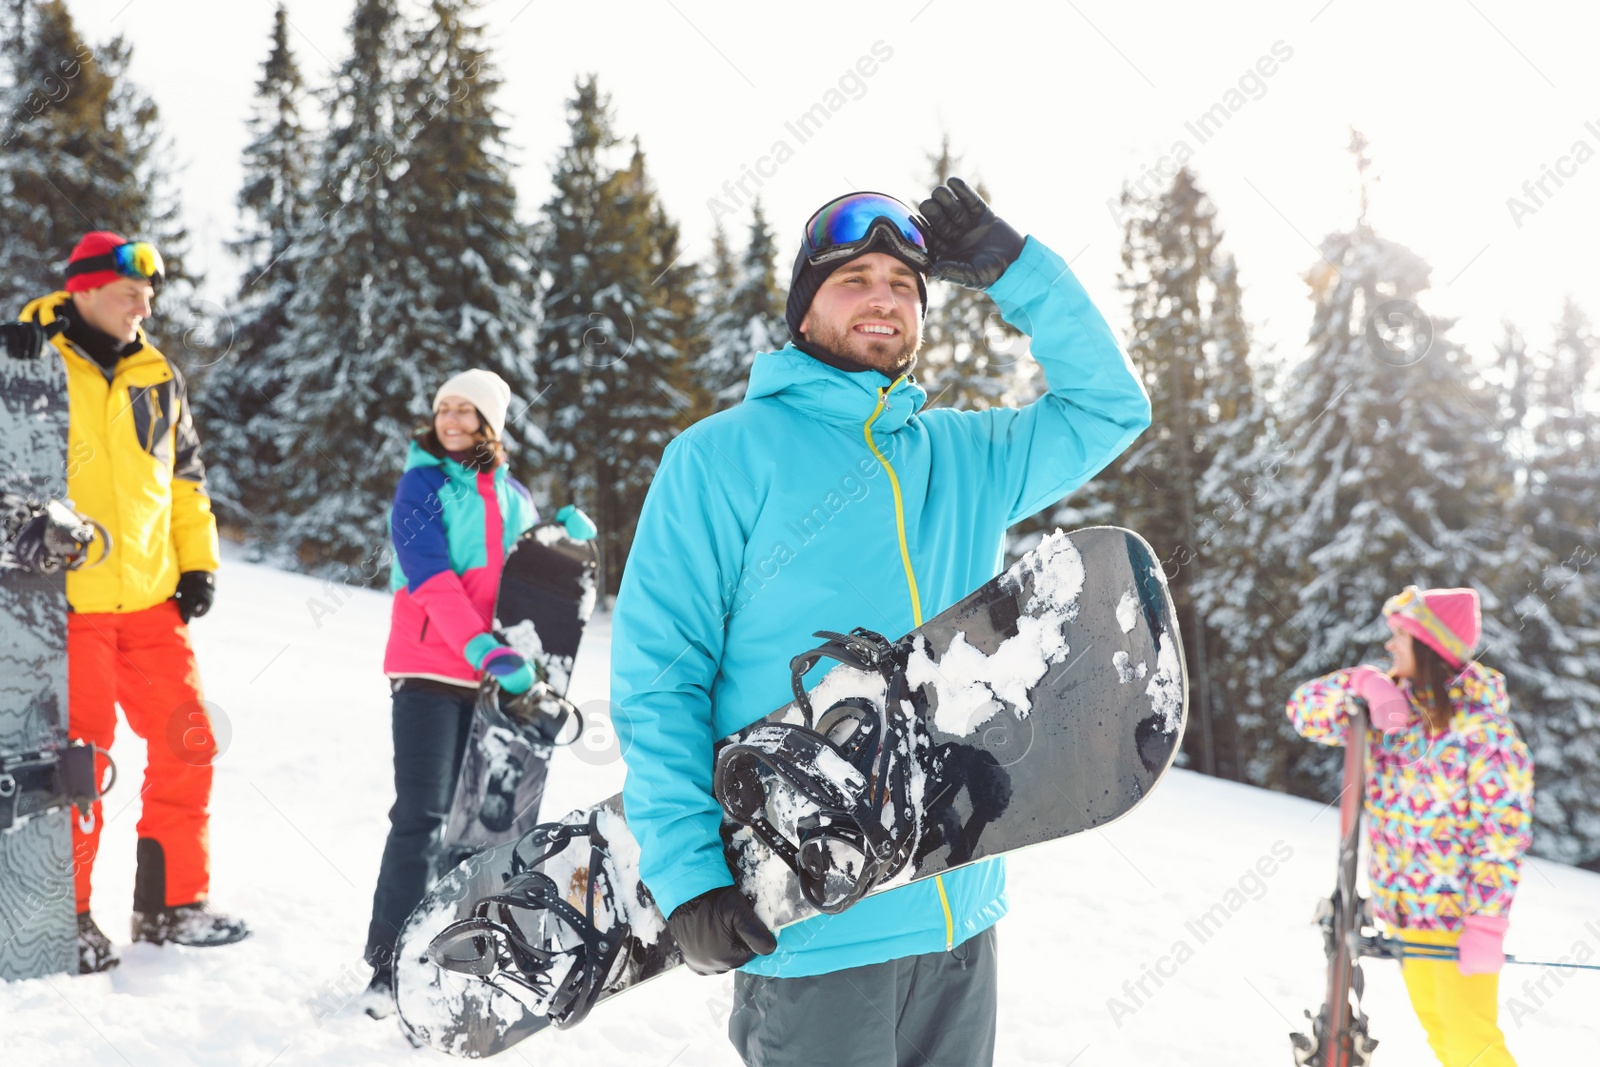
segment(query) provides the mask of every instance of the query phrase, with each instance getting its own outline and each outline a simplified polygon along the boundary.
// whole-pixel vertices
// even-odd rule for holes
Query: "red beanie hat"
[[[71,269],[73,264],[93,257],[110,255],[117,247],[129,243],[125,237],[111,231],[93,231],[86,234],[79,242],[69,257],[65,287],[66,291],[74,293],[88,291],[117,281],[121,276],[113,269],[94,270],[76,273]]]
[[[1474,589],[1466,588],[1420,590],[1410,585],[1405,591],[1390,599],[1384,606],[1383,613],[1391,628],[1405,631],[1437,652],[1454,668],[1463,668],[1475,652],[1481,636],[1480,598]]]

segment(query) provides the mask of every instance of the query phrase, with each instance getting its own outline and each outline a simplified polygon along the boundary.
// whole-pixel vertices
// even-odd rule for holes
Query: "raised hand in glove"
[[[946,184],[933,190],[929,199],[922,201],[920,211],[927,223],[933,260],[929,276],[968,288],[982,290],[994,284],[1021,253],[1026,238],[997,216],[984,200],[961,179],[952,176]]]
[[[1412,717],[1409,701],[1388,674],[1370,665],[1362,665],[1350,671],[1350,683],[1353,693],[1366,702],[1369,710],[1369,718],[1373,726],[1387,734],[1406,729],[1410,724]]]
[[[679,905],[668,919],[668,927],[690,969],[701,975],[718,974],[742,966],[757,955],[768,955],[777,949],[776,938],[757,915],[749,901],[734,886],[726,886],[706,892]]]
[[[58,320],[45,327],[33,322],[14,322],[0,323],[0,349],[10,358],[21,360],[30,360],[37,357],[48,339],[61,331],[63,324]]]
[[[181,573],[174,596],[183,622],[188,623],[191,619],[201,617],[209,611],[214,601],[215,591],[214,574],[206,571],[189,571]]]

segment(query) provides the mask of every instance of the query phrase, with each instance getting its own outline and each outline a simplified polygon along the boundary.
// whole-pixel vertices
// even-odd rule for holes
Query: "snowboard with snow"
[[[495,631],[534,667],[537,681],[530,693],[515,697],[502,691],[491,677],[482,684],[470,739],[465,751],[444,839],[448,866],[452,866],[471,853],[520,838],[536,824],[553,743],[575,723],[576,711],[565,699],[582,632],[595,604],[597,559],[592,541],[573,540],[559,522],[536,525],[515,542],[505,561],[496,601]]]
[[[821,635],[826,643],[791,661],[796,700],[718,744],[716,775],[729,868],[764,920],[774,929],[823,912],[841,911],[862,897],[997,855],[1105,825],[1139,805],[1174,761],[1184,726],[1187,684],[1175,615],[1159,562],[1147,543],[1130,531],[1104,527],[1052,535],[1007,571],[896,642],[866,631]],[[639,850],[616,797],[468,859],[443,879],[415,910],[400,934],[395,976],[400,1016],[415,1038],[449,1054],[476,1058],[492,1055],[541,1030],[575,1026],[596,1004],[677,966],[682,959],[638,871]],[[823,659],[839,663],[807,691],[801,679]]]
[[[67,607],[64,572],[44,573],[22,564],[11,552],[12,538],[49,503],[65,498],[68,445],[68,397],[64,366],[52,350],[32,360],[14,360],[0,354],[0,513],[0,671],[0,979],[18,979],[77,970],[70,808],[64,802],[63,757],[68,753],[66,651]]]
[[[1368,1019],[1359,1006],[1365,985],[1360,962],[1364,926],[1371,926],[1367,900],[1360,896],[1357,879],[1360,844],[1360,827],[1365,795],[1368,719],[1363,701],[1351,700],[1347,706],[1348,720],[1340,799],[1340,842],[1337,880],[1332,896],[1321,901],[1315,918],[1323,930],[1327,963],[1325,1000],[1316,1017],[1306,1010],[1311,1033],[1290,1033],[1296,1067],[1366,1067],[1378,1042],[1368,1033]]]

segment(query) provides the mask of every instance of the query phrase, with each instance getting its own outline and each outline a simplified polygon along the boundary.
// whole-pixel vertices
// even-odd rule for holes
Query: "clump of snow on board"
[[[1163,718],[1163,733],[1170,733],[1176,730],[1180,724],[1184,705],[1181,667],[1177,646],[1170,633],[1164,630],[1159,636],[1156,669],[1145,691],[1151,697],[1153,709]]]
[[[1133,590],[1124,592],[1116,607],[1116,618],[1123,633],[1131,633],[1137,621],[1139,606],[1137,597]]]
[[[550,686],[558,693],[565,693],[569,687],[572,667],[572,658],[546,654],[538,631],[531,620],[524,620],[512,626],[502,628],[508,645],[531,663],[536,663],[541,666]]]
[[[1113,655],[1113,664],[1117,672],[1119,683],[1125,684],[1132,681],[1146,677],[1148,670],[1148,665],[1142,661],[1136,666],[1131,665],[1131,656],[1126,650],[1118,650]]]
[[[1044,539],[1035,550],[1013,565],[1002,577],[1002,584],[1018,590],[1031,579],[1031,596],[1017,622],[1018,634],[1005,640],[993,654],[984,654],[958,633],[936,664],[920,634],[907,663],[907,682],[914,687],[931,687],[936,696],[935,727],[946,734],[966,737],[1000,711],[999,700],[1009,704],[1021,718],[1032,710],[1028,694],[1051,666],[1069,653],[1063,626],[1077,616],[1086,575],[1082,557],[1067,535],[1058,530]]]

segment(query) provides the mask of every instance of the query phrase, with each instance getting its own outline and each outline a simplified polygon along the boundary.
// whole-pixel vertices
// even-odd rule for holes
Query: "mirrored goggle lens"
[[[152,280],[163,278],[165,271],[164,262],[159,252],[152,243],[140,241],[122,245],[115,249],[114,253],[117,272],[125,276]]]
[[[840,198],[824,206],[813,217],[807,228],[806,235],[809,253],[814,255],[833,247],[852,244],[866,238],[875,220],[882,218],[887,220],[907,243],[925,252],[927,248],[926,240],[912,220],[911,209],[895,198],[876,193],[859,193]]]

